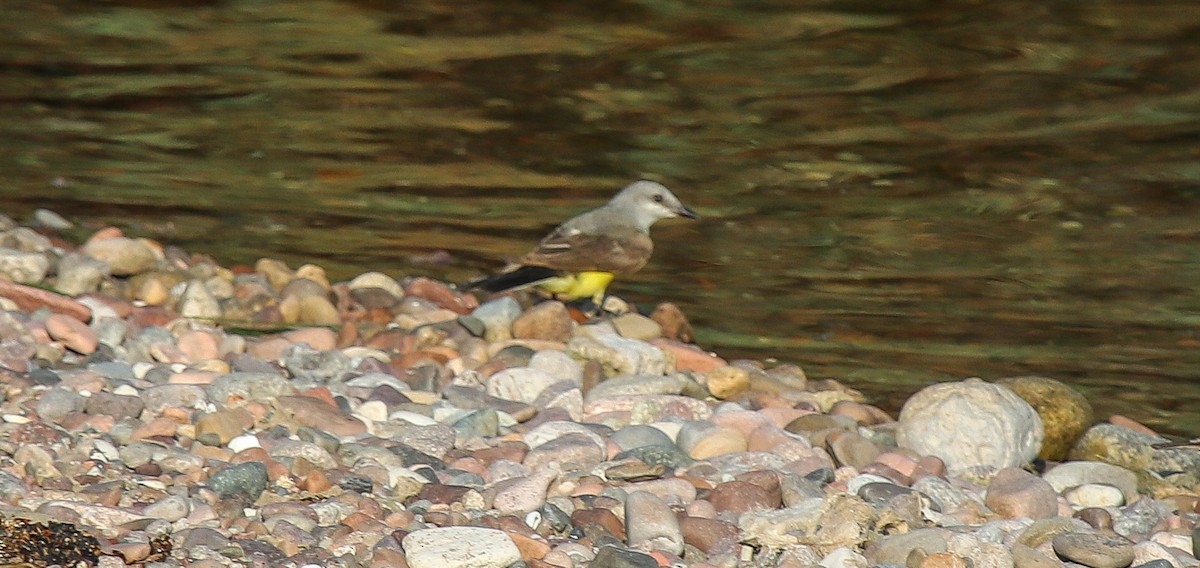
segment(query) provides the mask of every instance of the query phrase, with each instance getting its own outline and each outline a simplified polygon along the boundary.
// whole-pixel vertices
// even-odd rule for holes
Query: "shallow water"
[[[769,357],[801,364],[812,377],[838,378],[891,410],[924,383],[974,376],[1048,375],[1082,387],[1102,415],[1124,413],[1169,432],[1200,435],[1200,336],[1200,227],[1200,60],[1194,38],[1200,17],[1190,1],[794,2],[528,2],[524,3],[392,2],[144,1],[88,2],[9,0],[0,5],[0,208],[18,219],[43,206],[86,223],[76,237],[106,222],[235,264],[267,256],[320,264],[342,278],[370,269],[462,280],[496,269],[531,246],[555,222],[602,202],[624,183],[641,176],[662,180],[705,217],[702,222],[666,221],[655,227],[656,255],[647,269],[614,285],[613,292],[648,306],[666,299],[680,304],[699,327],[699,343],[727,355]]]

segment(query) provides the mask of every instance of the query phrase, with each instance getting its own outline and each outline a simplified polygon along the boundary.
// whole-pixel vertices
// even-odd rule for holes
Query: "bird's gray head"
[[[620,209],[623,214],[634,220],[636,225],[643,231],[647,231],[652,224],[661,219],[681,216],[693,219],[700,218],[697,214],[682,204],[670,190],[661,184],[653,181],[642,180],[630,184],[618,193],[609,203],[609,207]]]

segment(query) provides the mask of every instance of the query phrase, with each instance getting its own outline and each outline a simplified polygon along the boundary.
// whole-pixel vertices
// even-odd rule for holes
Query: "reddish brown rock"
[[[768,503],[775,504],[769,508],[777,508],[782,505],[782,492],[779,473],[771,470],[753,470],[735,476],[735,480],[750,483],[759,487],[764,491],[769,500]]]
[[[685,544],[692,545],[706,554],[724,553],[733,552],[739,543],[739,532],[737,527],[730,523],[720,520],[688,516],[684,516],[679,519],[679,524]]]
[[[185,355],[188,360],[194,362],[209,359],[215,359],[220,357],[220,341],[214,333],[198,330],[194,330],[183,333],[178,340],[178,347]]]
[[[707,498],[719,512],[731,512],[739,515],[752,510],[775,509],[781,505],[781,496],[770,492],[759,486],[748,482],[735,480],[717,485],[712,491]]]
[[[525,311],[513,321],[512,330],[513,337],[519,339],[532,339],[565,342],[571,338],[573,324],[566,308],[562,302],[554,301],[547,301],[536,305]]]
[[[420,277],[413,280],[404,291],[406,295],[422,298],[433,302],[439,306],[453,311],[461,315],[466,315],[478,307],[478,300],[472,295],[464,295],[456,292],[443,283],[424,277]]]
[[[686,316],[678,306],[672,303],[666,302],[658,304],[649,317],[661,326],[663,337],[685,343],[691,343],[694,339],[694,331]]]
[[[454,485],[447,485],[436,483],[428,483],[423,485],[415,498],[419,500],[427,500],[433,503],[440,504],[450,504],[460,502],[463,498],[471,489],[469,487]]]
[[[584,528],[586,532],[588,527],[597,527],[601,528],[609,534],[619,540],[624,541],[626,537],[625,529],[620,519],[611,511],[607,509],[597,508],[590,509],[578,509],[571,514],[572,523],[578,526]]]
[[[277,406],[282,410],[290,414],[297,423],[338,436],[354,436],[366,432],[366,425],[359,420],[344,413],[336,407],[316,398],[308,396],[282,396],[277,398]]]
[[[86,306],[70,298],[49,291],[4,280],[0,280],[0,296],[10,299],[23,311],[32,312],[42,308],[48,309],[52,312],[69,316],[77,320],[85,322],[91,320],[91,310]]]

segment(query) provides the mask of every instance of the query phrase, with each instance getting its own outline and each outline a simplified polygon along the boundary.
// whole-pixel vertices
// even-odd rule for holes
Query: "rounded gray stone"
[[[1074,532],[1067,532],[1055,536],[1052,540],[1053,551],[1063,558],[1093,568],[1125,568],[1131,565],[1135,557],[1133,545],[1123,538],[1096,533]]]
[[[227,498],[239,495],[247,496],[250,501],[256,501],[269,484],[267,467],[261,462],[246,462],[225,467],[212,475],[207,482],[208,487],[223,498]]]
[[[684,545],[682,533],[676,516],[669,506],[656,495],[642,491],[635,491],[627,495],[624,508],[627,534],[627,542],[631,547],[647,551],[662,550],[679,555],[683,550]]]

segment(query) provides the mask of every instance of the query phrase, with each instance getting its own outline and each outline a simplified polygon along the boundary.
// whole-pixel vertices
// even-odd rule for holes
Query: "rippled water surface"
[[[466,280],[521,254],[557,221],[602,202],[630,179],[649,176],[670,186],[705,219],[656,225],[657,255],[645,270],[614,285],[613,292],[648,306],[664,299],[680,303],[700,328],[699,343],[724,353],[799,362],[813,377],[838,378],[891,409],[924,383],[974,376],[1048,375],[1083,387],[1102,414],[1121,412],[1173,433],[1200,434],[1200,225],[1200,43],[1200,11],[1191,0],[909,2],[537,2],[129,1],[87,2],[5,0],[0,12],[0,209],[18,219],[43,206],[85,223],[76,238],[106,222],[235,264],[266,256],[322,264],[342,278],[370,269]]]

